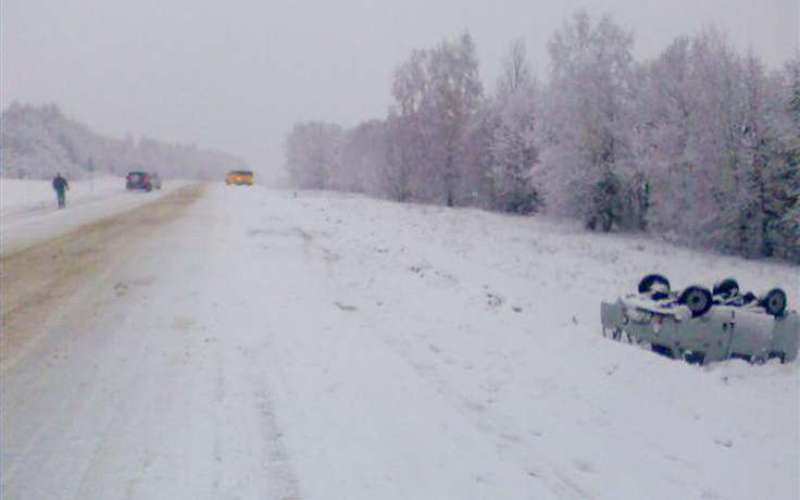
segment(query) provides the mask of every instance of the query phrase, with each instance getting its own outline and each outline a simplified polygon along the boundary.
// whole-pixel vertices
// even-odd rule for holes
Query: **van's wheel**
[[[751,355],[740,353],[731,353],[729,359],[736,360],[742,360],[752,364],[753,361],[753,356]]]
[[[692,364],[703,365],[705,358],[706,354],[703,352],[694,351],[691,351],[684,353],[684,359],[687,363]]]
[[[785,293],[782,289],[776,288],[769,291],[764,297],[759,300],[759,305],[764,308],[767,313],[776,317],[779,317],[783,315],[786,309],[787,303],[787,298]]]
[[[674,355],[672,349],[666,346],[657,344],[652,344],[651,347],[652,352],[668,358],[673,359]]]
[[[782,352],[776,351],[771,351],[768,356],[768,360],[774,359],[778,359],[782,365],[786,362],[786,354]]]
[[[678,298],[678,303],[687,306],[690,310],[693,317],[697,317],[701,316],[710,310],[712,306],[712,296],[709,290],[700,286],[690,286],[683,291]]]
[[[660,274],[649,274],[641,279],[638,286],[638,292],[642,294],[654,292],[670,293],[671,288],[669,280],[664,276]]]
[[[721,296],[725,298],[730,298],[734,297],[739,294],[739,290],[740,290],[738,282],[733,278],[726,278],[719,282],[714,285],[712,292],[714,296]]]

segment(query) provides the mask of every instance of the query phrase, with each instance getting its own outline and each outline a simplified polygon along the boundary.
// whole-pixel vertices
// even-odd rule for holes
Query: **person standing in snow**
[[[66,203],[65,198],[65,191],[70,189],[67,180],[58,173],[54,179],[53,178],[52,184],[53,188],[56,192],[58,201],[58,208],[61,209],[65,208]]]

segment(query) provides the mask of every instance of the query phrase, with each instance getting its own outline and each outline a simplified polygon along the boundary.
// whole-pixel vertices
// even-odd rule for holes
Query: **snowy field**
[[[800,303],[798,267],[699,253],[636,237],[585,233],[576,225],[460,209],[395,204],[353,196],[212,186],[179,217],[115,248],[109,241],[107,265],[84,277],[79,291],[45,316],[26,344],[0,367],[4,397],[1,487],[7,498],[180,499],[260,498],[311,499],[796,499],[800,497],[800,371],[797,363],[751,366],[737,360],[706,367],[691,366],[600,337],[599,302],[632,290],[644,273],[662,272],[678,287],[735,276],[747,290],[783,286],[794,308]]]
[[[9,179],[3,177],[0,181],[0,193],[2,197],[0,201],[0,215],[10,215],[22,212],[42,211],[56,208],[56,198],[50,182],[45,180]],[[104,176],[93,180],[70,181],[70,189],[67,193],[67,198],[71,205],[76,203],[81,204],[91,200],[104,198],[124,190],[125,180],[120,178]]]
[[[104,176],[93,180],[69,181],[69,189],[66,193],[67,210],[57,210],[56,196],[50,181],[10,179],[0,178],[0,241],[2,241],[2,254],[6,254],[36,242],[62,233],[100,218],[124,211],[152,200],[176,188],[186,184],[186,181],[168,181],[164,183],[164,190],[160,192],[130,192],[125,189],[125,178]]]

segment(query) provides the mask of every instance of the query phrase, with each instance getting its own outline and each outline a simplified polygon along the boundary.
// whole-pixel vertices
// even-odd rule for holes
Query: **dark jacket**
[[[62,193],[69,188],[68,183],[65,178],[60,176],[56,176],[52,182],[53,189],[60,193]]]

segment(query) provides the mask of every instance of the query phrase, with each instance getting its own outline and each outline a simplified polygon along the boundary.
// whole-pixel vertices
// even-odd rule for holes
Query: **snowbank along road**
[[[377,499],[799,498],[800,376],[797,364],[753,366],[737,361],[704,368],[671,361],[600,337],[599,301],[630,290],[645,272],[664,272],[678,286],[734,275],[748,288],[783,286],[797,305],[798,268],[701,254],[635,238],[591,234],[547,220],[501,216],[477,211],[403,205],[325,193],[294,193],[213,185],[181,188],[152,203],[3,257],[2,416],[1,493],[8,499]]]

